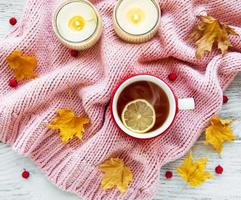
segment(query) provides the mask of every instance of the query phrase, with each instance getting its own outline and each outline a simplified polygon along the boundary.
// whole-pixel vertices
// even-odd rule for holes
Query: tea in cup
[[[124,132],[130,136],[137,138],[144,139],[155,137],[161,134],[167,130],[172,124],[179,109],[186,110],[195,108],[195,103],[193,98],[178,99],[175,95],[171,88],[165,82],[159,78],[151,75],[137,75],[128,79],[121,83],[113,95],[111,107],[112,113],[114,120],[119,128]]]

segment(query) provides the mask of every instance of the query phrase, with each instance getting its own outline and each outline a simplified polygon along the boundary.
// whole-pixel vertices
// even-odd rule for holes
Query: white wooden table
[[[238,138],[233,143],[225,144],[221,159],[209,146],[205,146],[202,137],[200,139],[192,149],[194,157],[206,156],[210,158],[207,169],[214,172],[215,165],[221,164],[224,168],[224,173],[221,175],[215,175],[214,179],[208,181],[203,185],[196,188],[192,188],[185,184],[179,176],[175,173],[176,166],[180,164],[181,160],[169,164],[163,167],[160,173],[161,180],[155,200],[172,200],[176,199],[181,200],[217,200],[241,200],[241,127],[241,73],[232,84],[226,93],[229,96],[230,100],[228,104],[224,105],[221,114],[222,117],[231,117],[236,119],[233,125],[234,131]],[[10,147],[4,144],[0,143],[0,200],[77,200],[79,198],[72,194],[67,193],[60,190],[50,183],[49,183],[47,179],[34,164],[32,161],[19,155],[12,151]],[[1,39],[11,28],[8,22],[10,16],[14,16],[17,18],[21,17],[26,0],[0,0],[0,37]],[[23,167],[30,171],[31,175],[29,179],[27,180],[22,179],[21,174]],[[164,173],[167,170],[172,170],[174,173],[174,177],[170,180],[165,180]]]

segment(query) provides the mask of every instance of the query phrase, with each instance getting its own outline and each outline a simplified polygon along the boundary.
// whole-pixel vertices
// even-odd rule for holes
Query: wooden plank
[[[224,104],[220,113],[220,116],[223,118],[230,118],[234,120],[232,126],[234,133],[236,136],[236,140],[241,140],[241,97],[241,88],[240,90],[241,82],[241,73],[238,74],[238,75],[225,92],[224,94],[228,96],[229,98],[229,100],[227,104]],[[203,134],[199,139],[199,140],[203,141],[205,139]]]
[[[230,118],[234,119],[233,126],[233,128],[234,132],[239,140],[241,139],[241,97],[241,73],[239,73],[239,74],[231,84],[230,86],[225,93],[229,98],[229,102],[223,106],[221,113],[220,113],[222,117],[226,118]]]
[[[12,29],[11,25],[8,22],[10,17],[14,17],[19,20],[22,15],[23,10],[25,5],[26,0],[1,0],[0,3],[0,38],[4,36],[8,31]]]
[[[34,164],[31,160],[20,155],[15,152],[7,145],[0,143],[0,199],[3,200],[58,200],[79,200],[79,198],[73,194],[68,193],[60,190],[55,186],[47,180],[47,179]],[[30,173],[30,177],[26,180],[21,177],[21,173],[25,167]]]
[[[183,159],[170,163],[163,167],[160,174],[160,185],[158,188],[157,194],[154,200],[171,199],[199,200],[204,199],[217,199],[221,200],[228,199],[236,200],[241,199],[240,187],[241,181],[241,159],[237,152],[241,152],[241,141],[235,141],[234,143],[226,144],[221,158],[209,148],[205,146],[202,142],[197,143],[192,149],[194,159],[207,156],[209,159],[207,169],[214,174],[215,178],[206,182],[206,183],[199,187],[193,188],[189,186],[179,177],[175,171],[176,167],[181,163]],[[30,160],[17,154],[10,149],[8,145],[0,144],[0,159],[1,163],[0,168],[0,199],[7,200],[46,200],[50,199],[69,200],[77,200],[78,198],[71,194],[59,190],[55,186],[48,182],[48,180]],[[27,180],[21,179],[21,173],[23,168],[27,168],[31,174],[30,178]],[[215,175],[214,168],[220,163],[224,168],[224,173],[221,175]],[[172,170],[175,176],[170,180],[164,179],[164,174],[166,170]]]
[[[192,150],[194,158],[206,157],[210,158],[207,166],[207,170],[213,173],[214,179],[209,180],[201,186],[194,188],[186,184],[176,172],[176,167],[181,163],[183,159],[170,163],[163,167],[161,171],[161,181],[155,200],[160,200],[169,199],[173,200],[177,199],[190,200],[208,200],[212,199],[223,200],[240,200],[241,198],[240,186],[241,182],[241,160],[240,156],[237,152],[241,152],[241,141],[235,141],[234,143],[226,144],[221,158],[209,148],[207,148],[201,141],[193,147]],[[170,180],[165,180],[164,176],[165,170],[172,170],[174,173],[174,177]],[[216,175],[214,171],[215,167],[219,164],[223,166],[224,170],[223,175]]]

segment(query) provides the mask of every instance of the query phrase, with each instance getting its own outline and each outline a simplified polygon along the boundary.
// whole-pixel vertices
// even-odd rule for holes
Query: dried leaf
[[[89,119],[86,117],[77,117],[74,112],[68,109],[60,109],[58,110],[57,111],[57,116],[53,119],[51,123],[48,127],[51,129],[55,130],[56,129],[60,131],[60,137],[61,137],[63,142],[66,143],[75,136],[81,140],[82,140],[83,134],[85,130],[84,127],[84,125],[89,123]]]
[[[192,154],[190,153],[189,155],[184,161],[177,169],[177,173],[189,184],[194,187],[202,184],[208,179],[212,178],[212,174],[207,171],[205,171],[208,158],[201,158],[195,161],[193,161]]]
[[[101,185],[102,189],[106,190],[107,189],[111,189],[116,186],[119,191],[123,193],[124,192],[128,189],[129,182],[130,183],[133,179],[133,175],[129,167],[127,167],[121,159],[117,158],[110,158],[110,159],[105,161],[105,162],[100,165],[99,164],[99,169],[105,174],[102,179]]]
[[[36,57],[32,56],[23,56],[21,52],[16,50],[17,51],[13,51],[6,59],[9,65],[9,66],[13,71],[15,77],[17,81],[27,80],[35,78],[37,75],[35,71],[34,70],[37,66],[37,61]]]
[[[218,116],[213,116],[210,122],[210,126],[206,129],[205,133],[206,139],[206,144],[211,144],[215,150],[216,151],[219,153],[221,153],[223,148],[223,143],[226,141],[230,141],[234,140],[235,136],[234,135],[231,127],[230,126],[232,122],[232,120],[230,119],[225,119],[227,120],[222,119]]]
[[[229,25],[220,22],[214,18],[210,16],[197,16],[197,17],[200,21],[200,22],[194,29],[192,34],[191,35],[191,39],[196,42],[195,44],[197,45],[196,56],[198,59],[202,58],[204,54],[206,51],[211,52],[214,43],[217,43],[218,47],[218,49],[220,49],[222,53],[223,54],[227,52],[228,48],[232,46],[228,38],[229,35],[238,35],[233,28],[232,29]]]

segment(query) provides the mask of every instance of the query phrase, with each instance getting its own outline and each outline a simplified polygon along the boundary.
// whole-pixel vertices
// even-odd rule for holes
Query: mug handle
[[[178,109],[181,110],[194,110],[195,108],[195,102],[193,98],[185,98],[181,99],[178,99]]]

